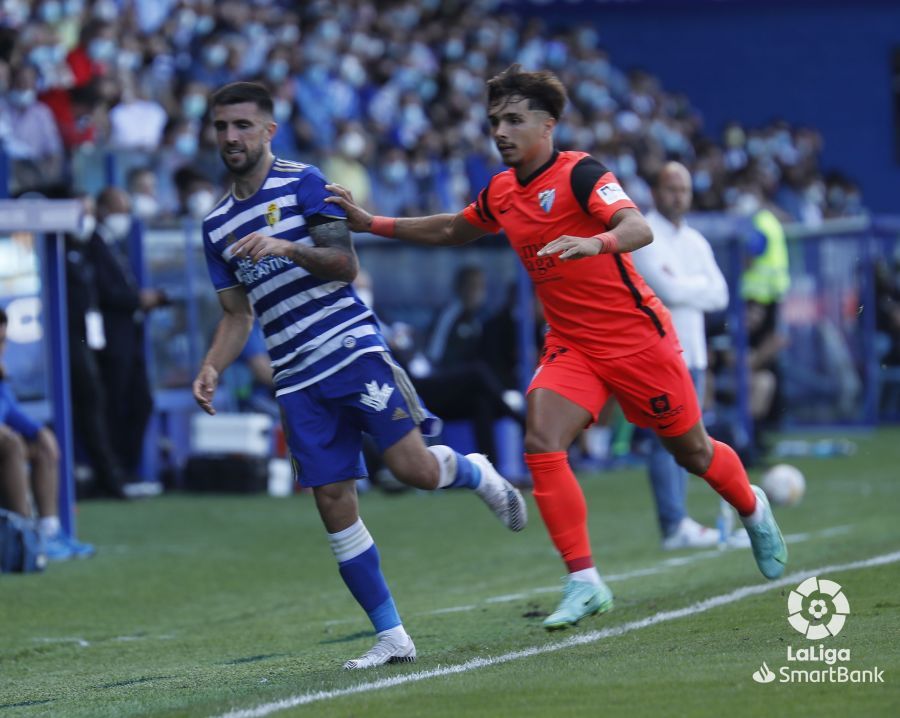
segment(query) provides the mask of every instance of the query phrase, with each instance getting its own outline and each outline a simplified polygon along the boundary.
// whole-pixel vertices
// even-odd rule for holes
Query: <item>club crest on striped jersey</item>
[[[555,188],[541,191],[538,195],[538,203],[545,213],[549,213],[554,203],[556,193]]]
[[[266,221],[269,226],[274,226],[280,220],[281,216],[280,208],[276,202],[272,202],[268,204],[266,211]]]

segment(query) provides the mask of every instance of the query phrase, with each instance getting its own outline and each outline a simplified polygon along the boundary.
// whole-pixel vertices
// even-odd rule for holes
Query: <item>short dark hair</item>
[[[270,93],[263,84],[251,82],[234,82],[225,85],[215,91],[210,98],[210,106],[215,107],[223,105],[232,105],[246,103],[252,103],[265,113],[272,115],[274,106]]]
[[[493,105],[506,98],[511,101],[515,98],[527,99],[531,110],[547,111],[554,119],[559,119],[567,102],[567,94],[565,88],[556,75],[549,71],[523,72],[520,64],[514,64],[487,82],[488,92],[488,104]]]
[[[4,308],[0,307],[0,326],[4,326],[8,324],[8,316]]]

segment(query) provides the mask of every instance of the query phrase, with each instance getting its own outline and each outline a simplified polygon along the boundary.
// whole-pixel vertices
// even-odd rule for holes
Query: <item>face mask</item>
[[[99,0],[94,5],[93,10],[93,14],[95,18],[108,22],[113,22],[116,18],[118,14],[118,9],[115,0]]]
[[[64,8],[66,16],[79,15],[84,11],[84,4],[83,0],[67,0],[64,4]]]
[[[283,122],[289,119],[291,115],[292,107],[290,101],[282,99],[276,99],[273,103],[273,117],[278,122]]]
[[[28,58],[31,63],[41,68],[61,62],[65,55],[64,50],[62,46],[54,45],[41,45],[32,49],[28,54]]]
[[[228,55],[228,50],[224,45],[216,44],[207,47],[204,54],[206,62],[211,68],[219,68],[226,62]]]
[[[8,93],[9,102],[13,105],[20,108],[26,107],[32,105],[36,99],[36,94],[34,90],[13,90]]]
[[[195,27],[196,33],[204,36],[209,34],[213,29],[215,25],[215,18],[210,15],[202,15],[197,20]]]
[[[174,145],[176,151],[180,154],[184,156],[190,157],[196,154],[198,147],[198,139],[191,134],[181,134],[176,139]]]
[[[734,204],[734,209],[739,215],[749,216],[754,214],[760,207],[760,203],[758,199],[755,195],[748,193],[742,193],[737,198]]]
[[[101,62],[108,60],[115,54],[116,48],[115,44],[111,40],[103,38],[96,38],[90,42],[88,49],[88,53],[91,58],[96,61]]]
[[[282,59],[279,59],[272,62],[266,70],[266,77],[273,83],[280,83],[287,77],[289,70],[288,62]]]
[[[618,164],[618,170],[621,176],[625,178],[631,178],[636,174],[637,164],[634,157],[629,154],[623,154],[618,157],[617,166]]]
[[[135,215],[142,219],[148,219],[155,218],[159,213],[159,204],[157,198],[144,194],[135,194],[133,197],[133,210]]]
[[[59,2],[51,1],[49,2],[45,2],[41,7],[41,16],[44,21],[49,24],[56,24],[61,19],[62,13],[62,8]]]
[[[134,71],[141,67],[142,63],[142,57],[139,53],[131,51],[121,51],[117,57],[117,61],[120,68],[127,71]]]
[[[359,159],[365,150],[365,139],[360,133],[353,131],[341,136],[338,142],[338,148],[341,154],[352,159]]]
[[[215,197],[211,191],[207,190],[200,190],[191,194],[186,201],[186,206],[190,215],[196,219],[202,219],[212,210],[215,205]]]
[[[709,172],[705,170],[699,170],[693,174],[693,187],[695,192],[702,193],[711,188],[712,180]]]
[[[132,223],[132,219],[131,215],[123,213],[115,213],[108,216],[104,219],[104,225],[114,240],[119,241],[123,240],[129,235]]]
[[[203,95],[197,94],[189,94],[182,99],[182,109],[185,115],[190,119],[200,119],[206,110],[207,106],[207,100]]]
[[[397,184],[401,183],[407,178],[408,170],[406,164],[401,161],[392,161],[387,164],[384,171],[385,177],[389,182]]]

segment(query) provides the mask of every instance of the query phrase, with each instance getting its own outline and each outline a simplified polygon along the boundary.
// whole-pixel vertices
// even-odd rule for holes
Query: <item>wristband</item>
[[[611,233],[606,232],[593,236],[601,242],[601,247],[600,254],[610,254],[618,252],[618,239]]]
[[[386,237],[393,237],[395,232],[396,218],[379,216],[373,216],[370,228],[370,231],[375,234]]]

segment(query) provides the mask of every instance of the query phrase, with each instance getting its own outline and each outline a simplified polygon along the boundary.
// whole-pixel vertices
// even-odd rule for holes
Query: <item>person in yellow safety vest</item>
[[[746,303],[746,327],[749,348],[748,367],[750,371],[750,413],[756,426],[754,439],[758,453],[765,453],[760,436],[760,429],[776,427],[780,411],[778,355],[787,343],[778,326],[778,310],[780,302],[790,285],[788,248],[783,227],[773,212],[764,206],[764,195],[759,183],[749,181],[740,187],[741,191],[734,205],[735,210],[749,218],[755,231],[751,233],[747,247],[751,258],[741,278],[741,295]]]

